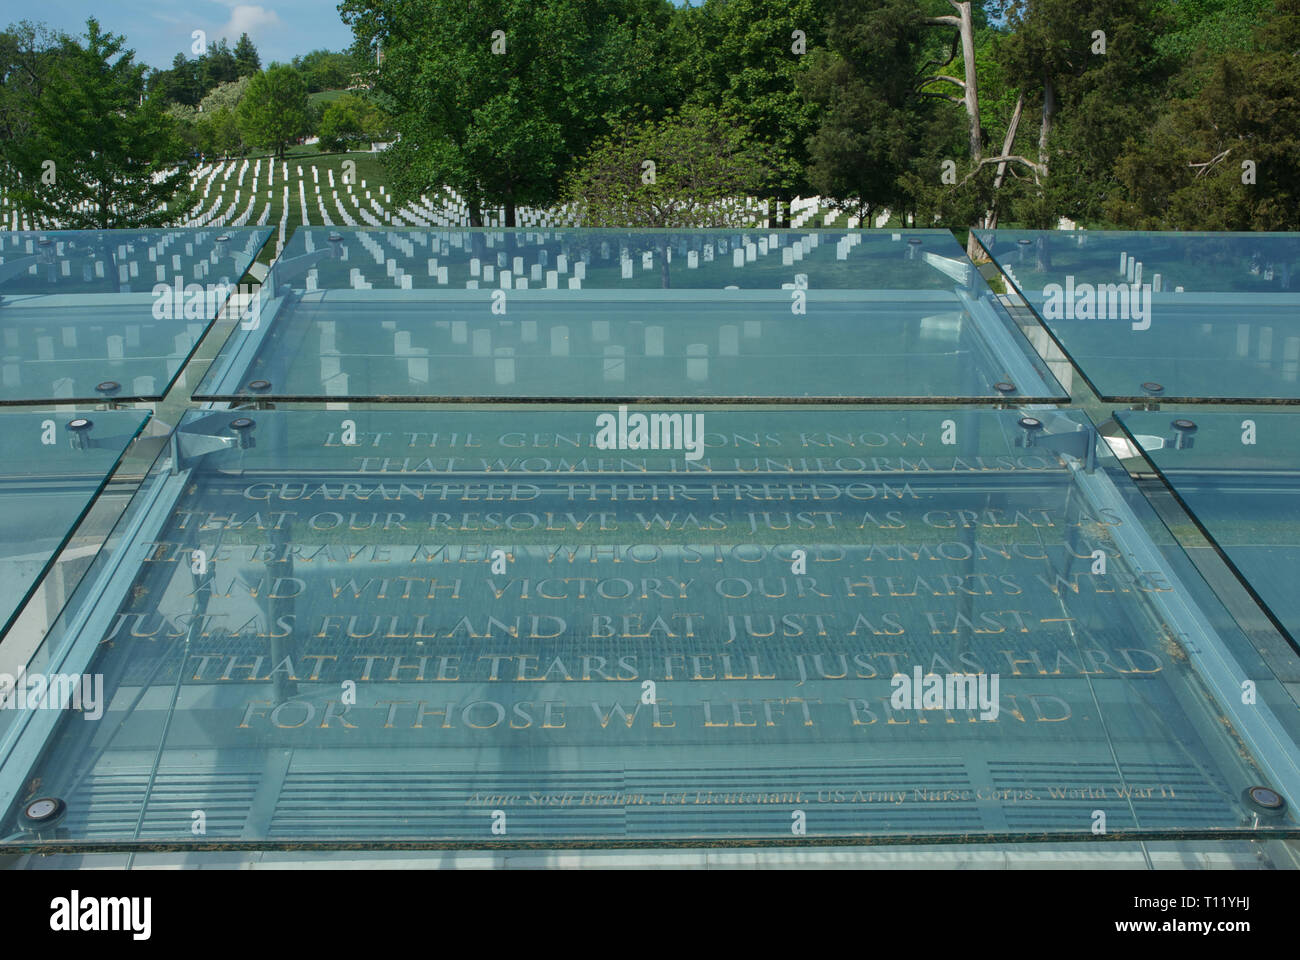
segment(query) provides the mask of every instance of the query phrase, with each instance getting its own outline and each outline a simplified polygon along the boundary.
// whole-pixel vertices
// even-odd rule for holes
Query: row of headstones
[[[427,246],[436,254],[445,240],[449,256],[453,250],[468,248],[473,234],[457,233],[445,238],[430,234],[357,231],[356,238],[371,251],[377,265],[384,266],[388,259],[416,258],[415,245]],[[794,242],[782,244],[782,236],[775,233],[753,239],[738,234],[731,237],[729,245],[725,238],[716,241],[716,250],[726,253],[730,246],[735,266],[743,266],[780,248],[784,265],[793,265],[819,244],[819,234],[808,234]],[[532,282],[541,282],[552,257],[546,245],[560,238],[548,232],[510,234],[516,251],[523,249],[527,256],[515,255],[509,272],[519,279],[527,271]],[[671,263],[675,251],[686,256],[688,269],[714,260],[715,242],[699,240],[691,250],[691,241],[678,239],[675,246],[666,247],[665,253]],[[168,233],[148,255],[152,263],[180,234]],[[493,232],[483,235],[488,250],[506,241],[507,232]],[[625,246],[618,245],[618,259],[625,274],[634,260]],[[600,259],[608,261],[613,258],[615,245],[607,240],[599,243]],[[839,243],[839,250],[844,251],[861,240],[861,234],[847,234]],[[655,255],[651,250],[642,254],[642,267],[648,270],[655,267]],[[566,274],[568,257],[562,253],[556,257],[556,274]],[[507,268],[506,252],[498,250],[496,266],[502,270]],[[476,258],[470,261],[471,276],[479,277],[481,269]],[[429,277],[438,269],[437,258],[428,258]],[[29,236],[25,241],[30,252],[34,252],[33,240]],[[122,258],[127,259],[130,248],[122,247]],[[4,247],[5,240],[0,237],[0,252]],[[583,261],[589,261],[589,255],[582,254]],[[172,269],[180,272],[179,264]]]
[[[127,324],[122,329],[122,333],[103,337],[104,355],[100,358],[110,363],[127,359],[127,351],[133,351],[133,356],[138,354],[142,346],[142,327],[138,324]],[[187,355],[204,332],[206,324],[202,322],[186,323],[184,331],[174,334],[172,348],[177,355]],[[69,325],[59,327],[59,342],[62,347],[83,354],[75,359],[83,359],[86,346],[83,342],[87,329],[84,325]],[[56,356],[55,336],[49,334],[36,337],[37,361],[52,361],[60,358]],[[18,330],[7,329],[3,332],[8,359],[20,350]],[[21,370],[16,370],[6,378],[5,386],[18,386],[21,382]],[[145,349],[150,353],[157,349],[157,344],[150,344]]]
[[[132,289],[132,281],[146,277],[145,266],[153,265],[153,283],[169,283],[178,277],[185,281],[200,281],[209,278],[211,269],[221,261],[216,246],[196,257],[195,250],[212,243],[215,233],[205,231],[183,240],[180,233],[166,232],[155,242],[142,245],[138,243],[119,244],[114,258],[118,268],[118,283],[124,293]],[[31,256],[37,252],[36,240],[30,236],[16,237],[0,235],[0,263],[15,256]],[[88,283],[107,277],[107,265],[104,259],[87,257],[80,264],[81,281]],[[58,265],[58,275],[72,277],[74,265],[65,241],[54,240],[53,255]],[[37,262],[28,268],[28,275],[39,276],[46,266]],[[252,241],[250,237],[240,254],[252,256]],[[184,254],[179,252],[167,254],[173,244],[183,244]]]
[[[467,320],[439,320],[417,331],[399,330],[396,321],[381,321],[381,329],[393,333],[395,357],[428,356],[431,348],[413,346],[412,336],[428,337],[435,348],[441,343],[450,343],[453,347],[469,345],[471,357],[486,358],[494,355],[492,328],[473,325]],[[587,343],[594,351],[615,348],[620,356],[626,354],[627,346],[611,343],[612,334],[617,333],[629,339],[639,337],[641,355],[651,358],[665,358],[670,328],[653,324],[642,326],[617,325],[608,320],[590,320]],[[738,324],[724,324],[719,326],[716,347],[703,343],[686,344],[687,356],[702,356],[736,357],[741,354],[742,342],[762,339],[765,321],[751,318]],[[516,324],[503,321],[494,334],[522,344],[538,343],[540,326],[538,320],[521,320]],[[562,325],[550,329],[550,351],[552,356],[567,357],[579,342],[578,328]],[[322,321],[318,326],[321,354],[338,355],[335,321]]]
[[[84,385],[78,389],[75,379],[69,377],[62,377],[53,381],[49,399],[54,401],[88,395],[94,393],[93,385]],[[6,357],[0,368],[0,378],[5,388],[17,388],[22,386],[21,372],[23,364]],[[156,378],[149,375],[142,375],[131,379],[130,392],[137,395],[145,396],[156,395]],[[104,368],[99,368],[100,372],[94,375],[95,382],[101,382]],[[186,345],[183,349],[183,354],[188,354],[190,347]],[[109,340],[122,340],[119,336]]]
[[[200,181],[203,182],[201,197],[185,223],[186,226],[219,225],[245,225],[252,219],[259,188],[262,160],[251,163],[246,159],[239,163],[233,160],[198,168],[192,178],[192,186],[198,191]],[[271,216],[275,168],[274,161],[267,159],[266,203],[255,222],[259,225],[267,225]],[[248,205],[242,214],[237,213],[245,177],[250,168],[253,174]],[[225,184],[238,172],[233,197],[223,211],[223,204],[226,199]],[[205,205],[219,176],[223,185],[209,207]],[[289,180],[287,163],[282,163],[282,181]],[[316,167],[311,166],[313,177],[318,176]],[[301,182],[302,169],[300,165],[297,170]],[[287,220],[287,210],[282,216],[282,222]]]
[[[420,205],[409,204],[395,212],[387,210],[368,190],[366,196],[375,215],[363,210],[360,215],[369,225],[380,226],[381,222],[422,226],[463,226],[468,224],[469,217],[468,204],[454,191],[449,190],[443,203],[437,208],[424,197]],[[541,208],[521,207],[518,212],[518,220],[521,227],[572,225],[575,218],[569,205]],[[793,226],[801,227],[820,212],[820,198],[795,199],[791,211],[799,210]],[[744,198],[744,209],[766,213],[768,206],[766,201]],[[315,192],[321,193],[319,168],[309,164]],[[217,167],[227,181],[236,168],[235,161]],[[487,217],[489,223],[504,223],[504,210],[491,211]],[[329,192],[338,197],[332,168],[326,168]],[[249,165],[246,159],[238,168],[240,185]],[[255,185],[260,169],[259,160],[253,168]],[[322,218],[328,226],[333,218],[323,212]],[[378,189],[381,197],[386,197],[386,190],[381,185]],[[300,165],[297,170],[300,183],[304,176]],[[351,184],[346,184],[347,194],[352,195]],[[336,204],[342,210],[344,206],[336,200]],[[353,197],[355,206],[360,198]],[[348,215],[344,223],[351,219]]]
[[[1142,284],[1144,271],[1142,262],[1128,255],[1126,251],[1120,251],[1119,273],[1124,276],[1129,284],[1140,288]],[[1151,277],[1152,292],[1162,292],[1165,287],[1164,275],[1154,272]],[[1083,234],[1079,235],[1080,246],[1085,245],[1087,237]],[[1184,287],[1179,285],[1174,287],[1174,293],[1184,293]]]
[[[1128,284],[1137,288],[1142,288],[1145,274],[1144,264],[1134,256],[1130,256],[1127,251],[1121,251],[1119,255],[1118,273]],[[1162,273],[1152,273],[1150,279],[1152,293],[1164,292],[1168,284]],[[1016,274],[1015,265],[1010,263],[999,264],[1001,269],[1019,290],[1025,289]],[[1074,239],[1077,247],[1087,247],[1088,236],[1086,231],[1080,231]],[[1183,285],[1174,285],[1173,293],[1182,293],[1186,290]],[[1022,251],[1028,247],[1028,241],[1023,241]]]
[[[516,381],[516,347],[492,345],[492,330],[482,327],[472,329],[466,320],[438,320],[432,326],[445,330],[452,344],[469,344],[471,358],[492,361],[494,384],[508,386]],[[349,392],[349,375],[342,370],[343,355],[337,347],[335,321],[321,321],[316,327],[319,338],[320,377],[326,396],[346,396]],[[430,349],[412,346],[412,332],[396,330],[396,321],[381,321],[381,328],[393,335],[394,363],[405,363],[408,382],[428,383],[430,379]],[[606,383],[625,383],[628,352],[626,346],[610,343],[611,325],[609,320],[592,320],[591,340],[602,353],[602,377]],[[740,356],[742,339],[757,339],[762,337],[762,320],[745,320],[741,325],[730,324],[720,327],[716,355],[719,359]],[[708,381],[710,361],[715,349],[709,343],[698,342],[685,345],[684,372],[689,381],[701,383]],[[570,356],[573,341],[567,324],[549,328],[550,355],[556,359]],[[665,328],[656,324],[644,327],[644,357],[665,358]],[[519,322],[519,336],[522,343],[538,342],[540,330],[537,321],[525,320]]]
[[[508,264],[506,252],[498,251],[495,265],[474,257],[469,260],[468,290],[495,283],[502,289],[524,289],[544,284],[545,289],[559,289],[561,278],[569,272],[569,258],[563,253],[558,254],[551,270],[550,252],[544,245],[548,235],[524,233],[524,246],[531,242],[537,244],[528,257],[516,254]],[[753,239],[740,235],[716,241],[699,241],[695,250],[689,240],[678,240],[678,254],[685,257],[687,270],[715,261],[715,255],[730,253],[733,268],[741,269],[780,249],[782,266],[793,267],[819,246],[820,235],[812,233],[783,244],[783,237],[775,233]],[[400,289],[411,289],[414,281],[409,270],[416,256],[415,243],[431,247],[430,252],[438,254],[442,240],[423,234],[373,234],[363,231],[355,235],[377,265],[385,267],[385,279]],[[436,257],[426,257],[426,274],[440,286],[450,283],[449,269]],[[583,253],[567,281],[568,289],[581,289],[591,255]],[[621,279],[634,279],[636,261],[624,246],[618,249]],[[861,242],[862,234],[847,234],[836,244],[836,259],[846,260],[850,250]],[[354,289],[373,289],[373,281],[360,266],[351,268],[349,282]],[[639,255],[642,271],[657,270],[655,252],[646,250]],[[451,249],[464,249],[469,235],[454,234],[447,253],[457,260]],[[610,262],[614,248],[608,240],[600,244],[600,259]],[[486,234],[488,248],[505,234]],[[671,264],[674,248],[669,245],[663,253]],[[316,289],[314,278],[309,278],[309,289]]]
[[[272,210],[271,188],[275,181],[275,162],[267,159],[267,199],[259,214],[254,216],[263,160],[226,161],[199,168],[195,175],[195,186],[203,182],[202,196],[185,226],[268,224]],[[345,184],[346,190],[363,221],[370,226],[382,226],[385,222],[402,226],[408,222],[421,226],[465,226],[468,222],[468,205],[453,191],[448,191],[441,208],[436,208],[425,197],[422,204],[409,204],[396,212],[389,211],[366,189],[366,197],[375,213],[360,207],[360,198],[352,193],[352,184]],[[555,208],[519,208],[520,226],[527,227],[570,225],[573,221],[572,211],[566,206]],[[798,211],[793,226],[801,227],[819,211],[820,198],[795,199],[791,211]],[[326,167],[329,190],[344,224],[349,226],[356,225],[335,185],[334,170]],[[305,172],[299,164],[296,168],[303,222],[309,226],[315,215],[309,214],[305,196]],[[252,192],[243,212],[238,211],[244,181],[250,170],[252,174]],[[318,199],[319,219],[327,226],[334,222],[322,199]],[[316,194],[321,192],[319,167],[309,164]],[[743,204],[748,209],[766,211],[766,204],[747,197]],[[234,177],[233,198],[224,208],[225,186]],[[219,179],[222,186],[210,206],[204,206]],[[288,162],[281,162],[281,181],[289,179]],[[282,209],[280,224],[282,234],[287,226],[288,211]],[[381,185],[377,188],[381,197],[387,197],[385,188]],[[488,220],[504,220],[504,211],[498,211],[498,216]],[[24,225],[19,217],[14,218],[14,227]],[[286,239],[281,235],[277,245],[281,250]],[[856,218],[849,218],[849,228],[856,226]]]

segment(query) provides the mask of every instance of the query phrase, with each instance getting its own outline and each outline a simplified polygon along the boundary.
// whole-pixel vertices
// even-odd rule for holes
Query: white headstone
[[[507,385],[515,383],[515,370],[514,349],[509,347],[497,348],[495,353],[494,374],[495,383],[499,385]]]
[[[646,327],[644,332],[645,344],[645,356],[661,357],[664,355],[664,327],[655,325]]]
[[[689,380],[696,382],[702,382],[708,379],[708,344],[697,343],[688,345],[687,350],[686,372]]]
[[[619,345],[612,345],[604,347],[603,375],[605,382],[613,382],[620,383],[625,381],[626,366],[623,347]]]
[[[733,324],[725,324],[720,327],[719,334],[719,355],[724,356],[736,356],[739,352],[739,343],[738,328]]]

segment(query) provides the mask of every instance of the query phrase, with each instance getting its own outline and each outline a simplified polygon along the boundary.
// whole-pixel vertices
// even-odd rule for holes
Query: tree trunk
[[[509,228],[514,228],[517,226],[516,217],[516,206],[512,197],[506,201],[505,208],[505,226]]]
[[[478,228],[483,226],[481,207],[478,201],[472,199],[467,201],[470,224],[471,227]]]
[[[978,85],[971,10],[971,2],[955,3],[960,19],[960,32],[963,55],[965,79],[965,106],[968,114],[971,157],[973,162],[978,163],[982,156],[982,131],[978,90]]]
[[[1056,108],[1056,103],[1054,87],[1049,77],[1044,76],[1044,83],[1043,104],[1038,147],[1038,160],[1041,166],[1041,175],[1046,176],[1048,163],[1047,145]]]
[[[985,229],[995,229],[998,222],[998,210],[997,197],[1003,183],[1008,165],[1007,161],[1002,161],[998,165],[993,187],[993,192],[989,207],[986,211],[981,225]],[[1013,148],[1023,110],[1024,94],[1020,92],[1004,140],[1001,156],[1008,156]],[[973,249],[978,249],[976,245],[968,242],[968,257]],[[979,251],[982,258],[984,252]]]

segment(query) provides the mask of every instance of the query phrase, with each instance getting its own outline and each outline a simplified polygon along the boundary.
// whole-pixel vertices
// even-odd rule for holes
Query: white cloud
[[[217,32],[217,36],[227,36],[233,42],[243,33],[248,33],[252,39],[256,40],[260,31],[266,28],[282,28],[284,24],[280,17],[273,11],[260,6],[239,4],[232,7],[230,20]]]

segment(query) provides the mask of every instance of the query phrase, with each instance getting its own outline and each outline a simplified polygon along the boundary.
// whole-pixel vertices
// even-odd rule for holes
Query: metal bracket
[[[131,441],[135,438],[136,434],[124,434],[107,437],[91,437],[94,424],[92,420],[86,417],[77,417],[67,423],[64,428],[70,433],[69,440],[72,449],[83,450],[101,448],[115,449],[119,451],[124,450]]]
[[[232,421],[240,419],[229,411],[222,411],[189,423],[184,431],[177,430],[173,439],[173,474],[189,469],[202,457],[215,452],[251,446],[252,442],[251,436],[245,441],[230,428]]]
[[[1082,462],[1085,473],[1091,474],[1095,471],[1099,434],[1096,428],[1090,425],[1081,425],[1073,420],[1059,415],[1045,414],[1046,420],[1031,416],[1022,416],[1018,422],[1021,434],[1015,441],[1017,447],[1045,449],[1070,456]],[[1050,426],[1069,427],[1059,433],[1049,433]]]

